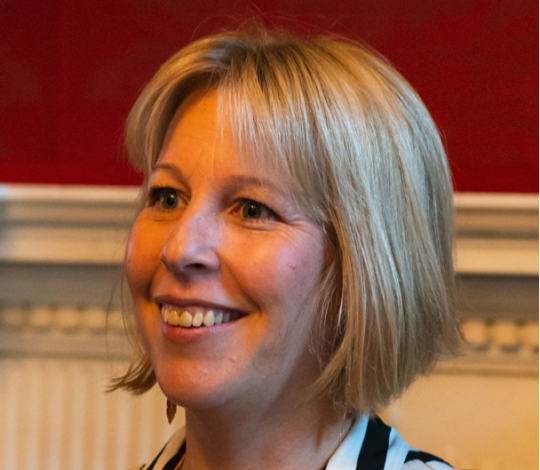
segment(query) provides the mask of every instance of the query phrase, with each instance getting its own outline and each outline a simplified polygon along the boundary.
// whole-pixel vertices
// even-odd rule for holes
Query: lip
[[[165,295],[158,295],[154,297],[154,302],[161,308],[163,304],[174,306],[179,308],[188,307],[198,307],[219,310],[225,313],[237,312],[241,315],[239,319],[231,322],[218,324],[208,327],[191,327],[187,328],[179,326],[170,325],[164,322],[160,315],[163,336],[174,343],[187,343],[201,340],[216,334],[222,333],[234,326],[238,322],[247,314],[237,308],[196,298],[180,298],[175,296]]]
[[[166,323],[161,320],[163,335],[170,341],[176,343],[188,343],[202,340],[217,334],[221,334],[234,327],[241,319],[224,324],[214,325],[210,327],[193,327],[187,328],[179,326],[173,326]]]
[[[218,310],[229,313],[236,311],[242,316],[248,315],[247,313],[233,306],[229,306],[200,299],[194,298],[184,298],[168,295],[158,295],[152,300],[161,307],[164,304],[166,304],[181,308],[184,307],[198,307]]]

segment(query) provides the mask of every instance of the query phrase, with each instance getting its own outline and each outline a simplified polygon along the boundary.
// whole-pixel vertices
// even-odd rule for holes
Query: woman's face
[[[234,148],[230,128],[218,125],[217,94],[210,92],[193,95],[182,105],[171,125],[156,167],[150,178],[148,199],[131,232],[126,253],[126,271],[143,335],[160,387],[173,402],[191,409],[205,409],[226,404],[261,407],[291,396],[313,382],[320,373],[316,361],[306,347],[315,312],[310,307],[323,265],[323,233],[286,194],[281,176],[261,166],[251,166],[239,159]],[[188,326],[174,326],[178,322]]]

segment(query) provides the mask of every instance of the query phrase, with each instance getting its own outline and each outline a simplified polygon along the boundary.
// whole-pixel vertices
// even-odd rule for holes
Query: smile
[[[237,320],[241,317],[240,313],[236,311],[226,312],[215,309],[208,309],[200,307],[183,307],[180,309],[171,305],[163,304],[161,308],[161,313],[163,321],[168,324],[174,326],[179,326],[187,328],[196,327],[208,327]]]

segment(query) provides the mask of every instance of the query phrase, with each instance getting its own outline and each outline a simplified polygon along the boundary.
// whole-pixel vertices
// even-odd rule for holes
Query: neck
[[[306,401],[299,403],[280,403],[262,410],[259,408],[247,411],[244,407],[237,410],[226,409],[197,411],[186,411],[186,440],[187,450],[183,470],[195,470],[263,469],[267,470],[306,469],[320,470],[324,466],[350,428],[351,420],[345,419],[342,413],[338,413],[330,401],[325,398],[315,401]]]

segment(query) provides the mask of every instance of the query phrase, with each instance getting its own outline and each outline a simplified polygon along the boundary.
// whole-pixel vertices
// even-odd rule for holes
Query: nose
[[[222,233],[221,225],[214,214],[192,211],[188,208],[174,224],[165,241],[161,254],[161,260],[173,275],[190,276],[219,271],[219,260],[217,251],[221,243]]]

